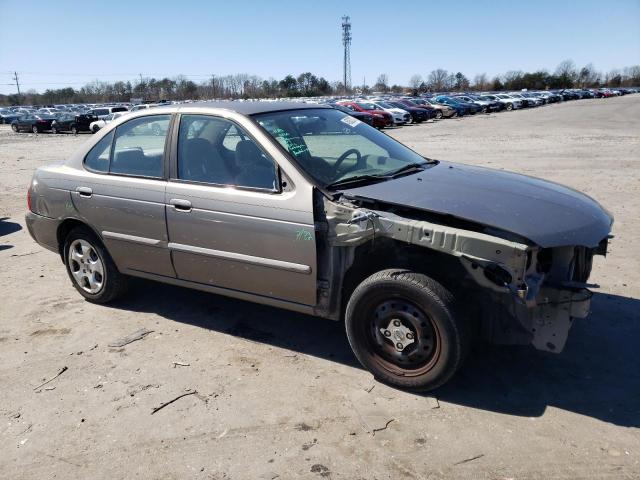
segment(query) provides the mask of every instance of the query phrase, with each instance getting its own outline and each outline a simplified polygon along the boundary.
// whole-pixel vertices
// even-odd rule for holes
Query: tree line
[[[297,76],[288,75],[280,80],[262,78],[256,75],[242,74],[219,76],[214,75],[198,83],[183,76],[171,78],[142,78],[138,81],[91,82],[78,89],[71,88],[48,89],[41,93],[31,89],[21,95],[0,95],[0,105],[32,105],[78,103],[127,102],[134,98],[139,98],[145,101],[173,100],[305,97],[314,97],[327,95],[383,93],[410,93],[464,91],[491,91],[532,89],[536,90],[574,88],[640,86],[640,65],[633,66],[604,73],[597,71],[590,63],[579,69],[572,60],[562,61],[553,73],[543,70],[531,72],[513,71],[490,78],[485,74],[478,74],[471,81],[461,72],[449,72],[443,69],[435,69],[425,76],[414,74],[407,85],[390,84],[388,75],[384,73],[379,75],[374,85],[352,86],[347,92],[341,82],[331,82],[310,72],[304,72]]]
[[[409,85],[413,92],[481,91],[520,90],[525,89],[534,90],[580,88],[609,87],[625,87],[640,86],[640,65],[616,69],[606,73],[598,72],[591,63],[579,69],[572,60],[563,60],[552,74],[546,70],[540,70],[532,72],[510,71],[490,79],[486,74],[477,74],[471,82],[462,72],[452,73],[442,69],[432,70],[425,79],[419,74],[414,75],[410,78]],[[382,89],[386,87],[379,78],[375,88]]]

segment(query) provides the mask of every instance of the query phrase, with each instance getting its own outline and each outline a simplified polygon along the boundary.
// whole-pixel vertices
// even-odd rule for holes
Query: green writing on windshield
[[[280,128],[273,129],[273,135],[280,138],[285,144],[288,150],[295,156],[308,153],[308,148],[305,143],[300,140],[299,137],[291,137],[289,133],[284,130]]]

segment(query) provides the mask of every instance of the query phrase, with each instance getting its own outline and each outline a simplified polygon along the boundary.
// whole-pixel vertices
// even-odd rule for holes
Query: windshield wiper
[[[424,170],[425,166],[428,162],[422,163],[411,163],[404,166],[394,171],[390,172],[385,175],[386,177],[393,178],[400,174],[407,173]]]
[[[325,188],[329,189],[329,190],[340,187],[349,186],[356,184],[370,182],[377,182],[386,180],[392,177],[377,175],[366,174],[364,175],[358,175],[335,181],[326,185]]]

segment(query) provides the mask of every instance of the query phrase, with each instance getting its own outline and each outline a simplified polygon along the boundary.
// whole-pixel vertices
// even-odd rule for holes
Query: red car
[[[393,116],[387,112],[377,109],[372,103],[364,102],[343,101],[337,103],[355,111],[367,113],[373,116],[373,126],[377,128],[385,128],[393,125]]]

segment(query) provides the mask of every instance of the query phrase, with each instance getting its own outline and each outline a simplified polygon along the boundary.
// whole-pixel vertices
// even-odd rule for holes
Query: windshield
[[[333,109],[305,109],[260,114],[252,116],[293,158],[301,167],[319,183],[326,187],[333,183],[363,176],[382,179],[398,170],[413,164],[427,164],[426,159],[384,134],[351,116]]]

